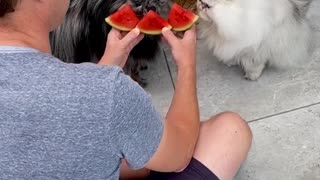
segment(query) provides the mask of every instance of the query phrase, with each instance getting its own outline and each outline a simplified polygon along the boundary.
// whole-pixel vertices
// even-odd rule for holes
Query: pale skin
[[[145,177],[152,170],[166,172],[178,172],[184,169],[189,163],[192,157],[196,158],[217,175],[220,179],[227,180],[232,179],[245,159],[250,148],[252,136],[250,129],[246,122],[238,115],[234,113],[227,112],[216,115],[204,122],[200,123],[196,84],[196,32],[194,27],[186,32],[184,38],[178,38],[169,29],[163,29],[162,34],[165,39],[171,47],[172,53],[178,68],[176,87],[170,108],[165,117],[163,135],[158,149],[143,169],[135,171],[127,167],[124,159],[121,170],[121,175],[122,179],[131,179],[137,177]],[[46,53],[51,53],[49,42],[49,32],[58,26],[62,22],[68,6],[69,0],[20,0],[18,3],[14,13],[10,13],[4,17],[0,18],[0,45],[12,45],[30,47]],[[123,67],[131,50],[144,36],[136,29],[124,34],[114,29],[108,34],[108,41],[105,53],[99,63],[99,65],[112,65]]]
[[[197,159],[222,180],[231,180],[236,174],[242,163],[246,158],[251,145],[252,137],[251,131],[247,123],[238,114],[231,112],[226,112],[216,115],[200,124],[199,113],[196,91],[196,36],[195,27],[190,30],[186,31],[184,37],[181,39],[175,36],[172,32],[167,29],[163,29],[162,33],[165,40],[171,47],[172,53],[178,68],[176,87],[175,93],[165,122],[169,124],[174,124],[174,129],[180,129],[181,136],[172,133],[166,136],[173,139],[167,140],[165,134],[158,150],[158,151],[146,166],[146,168],[135,171],[130,169],[124,160],[122,164],[121,179],[140,179],[147,176],[151,170],[167,172],[178,172],[184,169],[188,164],[191,157]],[[183,148],[179,148],[183,143],[187,144]],[[165,161],[160,164],[161,158]],[[164,149],[168,147],[172,147],[172,149]],[[166,160],[171,158],[171,162]],[[180,162],[177,160],[180,156]],[[155,167],[152,163],[156,163]]]

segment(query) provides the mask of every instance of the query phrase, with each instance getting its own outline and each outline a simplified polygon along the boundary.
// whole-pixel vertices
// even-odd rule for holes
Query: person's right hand
[[[181,39],[175,36],[173,32],[167,28],[162,28],[162,33],[165,39],[169,44],[172,50],[172,54],[176,63],[178,70],[180,70],[184,68],[195,68],[196,54],[196,32],[195,27],[190,28],[192,29],[187,30],[184,34],[183,38]]]
[[[98,64],[105,65],[113,65],[120,66],[122,69],[125,65],[131,50],[143,39],[144,35],[140,33],[139,29],[136,28],[127,33],[122,33],[116,29],[112,28],[109,33],[108,35],[107,42],[104,54]]]

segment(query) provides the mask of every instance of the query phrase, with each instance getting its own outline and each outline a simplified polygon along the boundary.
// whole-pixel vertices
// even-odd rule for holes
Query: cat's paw
[[[262,73],[262,71],[252,71],[250,72],[246,72],[244,77],[246,80],[250,80],[254,81],[258,80]]]
[[[141,71],[146,70],[148,69],[148,65],[142,65],[144,66],[140,66],[140,70],[143,70]]]
[[[243,69],[245,73],[244,78],[245,76],[245,79],[254,81],[258,79],[261,75],[265,67],[265,65],[264,63],[256,64],[251,62],[255,62],[254,61],[250,61],[246,60],[247,61],[242,61],[242,63],[241,64]]]
[[[146,79],[142,78],[139,72],[138,72],[131,74],[131,78],[135,81],[142,87],[143,87],[143,88],[147,86],[148,82]]]
[[[143,88],[145,88],[148,84],[148,83],[147,79],[142,78],[138,80],[135,81]]]

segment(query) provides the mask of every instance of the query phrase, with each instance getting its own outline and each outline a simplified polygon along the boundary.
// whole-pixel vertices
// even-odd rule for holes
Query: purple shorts
[[[185,168],[182,172],[176,173],[169,173],[155,172],[153,170],[147,179],[148,180],[219,180],[218,177],[199,161],[193,158],[192,159],[186,169]]]

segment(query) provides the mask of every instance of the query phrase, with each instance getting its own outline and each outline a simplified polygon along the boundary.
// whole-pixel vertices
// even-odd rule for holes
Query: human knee
[[[220,125],[226,128],[231,129],[240,133],[247,136],[250,140],[250,142],[252,138],[252,134],[251,129],[247,122],[237,113],[233,112],[225,112],[218,114],[218,115],[216,119],[217,123],[218,123],[222,124]],[[238,130],[240,131],[237,131]]]
[[[250,128],[248,124],[239,114],[232,112],[223,112],[209,119],[204,125],[207,129],[214,128],[218,128],[230,132],[236,136],[237,137],[242,139],[242,141],[247,141],[251,146],[252,137],[252,133]]]

